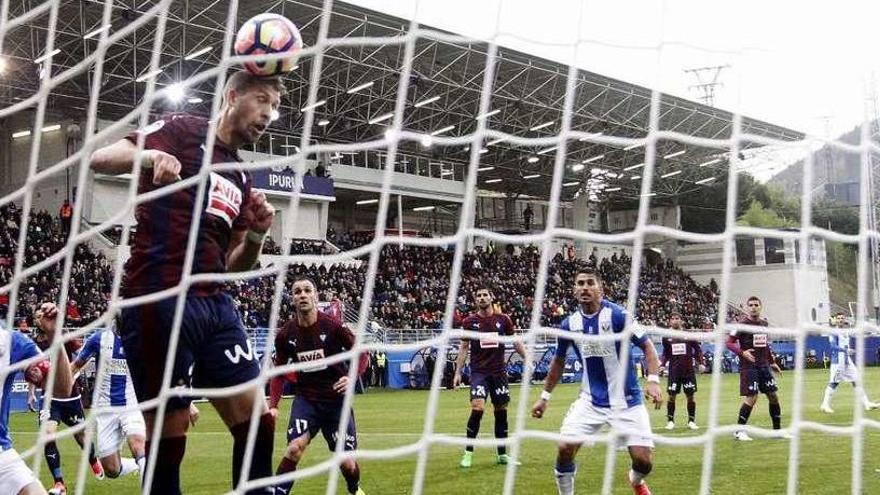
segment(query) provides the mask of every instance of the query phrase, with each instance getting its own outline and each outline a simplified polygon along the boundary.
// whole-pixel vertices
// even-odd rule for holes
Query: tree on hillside
[[[793,228],[798,226],[798,223],[792,220],[781,217],[774,210],[764,207],[759,200],[754,200],[744,214],[738,218],[737,224],[743,226],[747,226],[763,228]]]

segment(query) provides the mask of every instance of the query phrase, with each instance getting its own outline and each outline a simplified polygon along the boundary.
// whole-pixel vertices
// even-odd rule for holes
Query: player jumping
[[[241,170],[210,170],[206,175],[206,187],[201,218],[195,218],[197,185],[178,190],[136,205],[137,232],[125,270],[122,295],[129,299],[179,287],[192,222],[199,222],[192,273],[222,273],[250,270],[257,261],[265,235],[272,224],[274,210],[263,194],[252,190],[251,174]],[[204,153],[210,153],[209,163],[239,163],[238,148],[256,142],[263,135],[280,103],[283,86],[278,78],[260,78],[241,70],[230,76],[224,89],[213,148],[206,150],[210,122],[205,118],[180,113],[166,117],[91,155],[91,167],[95,172],[117,175],[132,172],[139,134],[145,138],[142,166],[147,169],[139,177],[138,194],[150,193],[176,181],[201,174]],[[260,369],[232,298],[221,291],[221,283],[204,281],[183,286],[183,317],[171,375],[171,387],[229,387],[257,379]],[[159,300],[122,309],[120,333],[138,401],[142,403],[156,398],[161,391],[178,295],[171,295]],[[270,476],[274,423],[264,401],[250,389],[210,400],[233,436],[232,462],[233,482],[237,487],[247,441],[251,411],[256,407],[262,414],[256,434],[248,479]],[[180,494],[180,465],[185,453],[191,397],[176,396],[168,400],[160,439],[151,438],[156,411],[144,411],[147,428],[146,451],[158,450],[151,494]]]
[[[771,368],[781,374],[781,370],[772,358],[772,351],[767,333],[756,331],[739,332],[733,329],[727,341],[726,347],[738,356],[740,361],[740,394],[743,398],[738,418],[738,424],[743,426],[747,424],[759,392],[766,395],[769,403],[769,412],[774,430],[781,430],[781,407],[777,393],[777,384]],[[748,313],[738,320],[739,324],[760,327],[768,327],[768,321],[761,317],[762,303],[758,297],[752,295],[747,301]],[[743,428],[734,432],[734,438],[739,441],[753,441]],[[787,439],[790,435],[776,435]]]
[[[837,327],[839,331],[828,335],[831,351],[831,361],[829,382],[825,390],[823,401],[819,408],[822,412],[830,414],[834,412],[831,406],[831,400],[840,382],[850,382],[855,390],[859,376],[859,372],[852,358],[856,350],[851,345],[851,338],[844,327],[843,313],[838,313],[832,321],[832,326]],[[864,389],[861,389],[861,401],[865,410],[877,409],[880,404],[870,401]]]
[[[294,471],[313,438],[321,431],[330,451],[335,451],[339,427],[342,414],[343,395],[349,385],[348,374],[348,361],[329,365],[319,362],[313,366],[297,372],[293,381],[295,398],[290,414],[287,432],[288,445],[284,455],[275,474],[280,475]],[[354,334],[337,320],[317,310],[317,288],[312,280],[302,277],[294,282],[292,288],[292,300],[295,306],[295,317],[284,325],[275,338],[275,351],[274,364],[280,365],[318,361],[349,350],[354,346]],[[360,467],[354,459],[346,459],[339,465],[349,493],[363,495],[364,491],[360,487]],[[270,413],[277,417],[277,409],[282,393],[285,377],[279,375],[272,378],[270,385]],[[350,412],[345,434],[344,451],[357,449],[357,435],[353,410]],[[276,486],[276,494],[288,494],[294,484],[290,481]],[[358,371],[361,375],[366,368],[367,360],[361,359]]]
[[[625,437],[632,463],[628,478],[634,493],[638,495],[651,495],[650,490],[644,480],[653,469],[653,440],[648,412],[642,401],[642,392],[637,380],[632,360],[626,363],[620,361],[619,350],[622,342],[609,340],[575,343],[567,339],[559,339],[558,346],[539,399],[532,408],[532,416],[539,419],[543,416],[552,392],[562,374],[568,349],[572,346],[584,366],[582,390],[579,397],[571,406],[563,421],[560,432],[564,436],[575,437],[595,434],[606,424]],[[573,293],[580,307],[562,322],[560,329],[590,335],[606,336],[625,331],[627,315],[625,309],[603,298],[602,279],[591,267],[576,270]],[[634,327],[630,341],[644,352],[648,374],[646,393],[658,410],[662,405],[662,397],[659,382],[659,363],[654,345],[641,328]],[[574,494],[575,460],[581,442],[564,442],[559,445],[555,472],[558,491],[561,495]],[[626,366],[624,383],[619,383],[618,372],[621,366]]]
[[[12,446],[12,441],[9,434],[9,418],[12,389],[16,373],[7,373],[0,394],[0,494],[37,495],[46,494],[45,490]],[[12,365],[41,355],[41,351],[33,341],[19,332],[6,330],[0,320],[0,369],[5,369]],[[70,393],[73,382],[71,375],[69,359],[66,352],[58,352],[53,364],[56,371],[53,386],[53,397],[66,398]],[[37,316],[37,323],[48,338],[52,339],[56,333],[57,326],[56,322],[57,310],[54,304],[44,302]],[[26,374],[27,380],[32,383],[45,383],[50,368],[47,361],[41,361],[28,367]]]
[[[506,346],[490,339],[461,339],[453,383],[456,388],[461,384],[461,371],[471,349],[470,399],[471,411],[467,424],[466,436],[471,439],[477,437],[484,410],[487,394],[492,400],[495,422],[495,438],[508,438],[508,423],[507,406],[510,400],[505,355]],[[461,325],[462,329],[497,335],[514,335],[513,323],[509,316],[494,310],[494,295],[488,287],[481,286],[475,291],[474,296],[478,311],[464,319]],[[473,445],[467,445],[460,463],[460,467],[471,468],[474,449]],[[506,452],[506,446],[498,445],[497,463],[504,466],[512,461]],[[517,353],[525,360],[526,352],[521,341],[513,344]]]
[[[661,359],[661,367],[668,367],[668,373],[667,430],[672,430],[676,427],[674,420],[677,395],[683,391],[687,399],[688,429],[695,430],[699,428],[695,421],[696,404],[694,398],[697,388],[696,374],[694,364],[696,363],[702,373],[703,367],[703,355],[699,341],[668,337],[663,339],[663,353]],[[683,324],[680,313],[674,310],[670,315],[668,322],[669,328],[681,331]]]

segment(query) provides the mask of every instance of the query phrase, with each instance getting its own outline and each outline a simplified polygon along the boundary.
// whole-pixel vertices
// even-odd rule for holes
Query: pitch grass
[[[714,451],[712,492],[719,494],[785,494],[790,441],[758,438],[752,443],[735,443],[729,434],[717,437]],[[398,447],[416,442],[423,428],[428,395],[425,391],[372,391],[356,398],[355,408],[361,447],[371,449]],[[210,494],[226,492],[230,486],[231,439],[213,410],[206,404],[202,406],[202,420],[190,435],[182,474],[184,494]],[[424,494],[494,494],[502,491],[505,468],[494,465],[494,451],[489,448],[477,448],[472,469],[459,469],[460,447],[435,443],[430,449]],[[801,436],[798,494],[850,494],[852,438],[809,431]],[[656,494],[689,494],[698,492],[704,450],[701,446],[689,447],[661,445],[656,451],[654,471],[648,481]],[[541,440],[525,441],[516,480],[516,492],[527,494],[556,493],[552,471],[555,458],[555,444]],[[361,466],[363,489],[369,494],[410,494],[416,465],[416,455],[387,460],[363,460]],[[835,415],[824,415],[817,410],[827,379],[827,370],[806,370],[803,409],[805,419],[841,426],[850,424],[853,412],[853,390],[846,384],[835,396]],[[468,415],[468,391],[440,391],[435,432],[463,436]],[[578,457],[577,492],[599,494],[606,455],[605,446],[583,447]],[[867,428],[864,442],[863,493],[880,493],[880,432]],[[557,431],[563,416],[578,390],[576,385],[560,385],[544,420],[526,419],[529,429]],[[734,424],[739,406],[737,374],[723,375],[720,418],[721,425]],[[137,493],[137,476],[99,482],[88,476],[85,494],[108,494]],[[30,413],[13,414],[11,428],[19,451],[23,451],[35,440],[36,416]],[[677,409],[678,428],[670,433],[665,430],[665,409],[650,412],[655,432],[678,437],[695,434],[683,428],[686,410],[681,396]],[[59,443],[71,494],[80,453],[73,440],[65,439]],[[780,379],[784,426],[791,417],[794,374],[789,371]],[[705,426],[709,411],[710,377],[702,376],[698,385],[698,423]],[[617,452],[614,494],[632,493],[624,481],[629,462],[625,452]],[[297,482],[296,494],[324,494],[327,474]],[[307,466],[328,458],[326,445],[321,437],[315,439],[302,465]],[[770,428],[766,399],[761,397],[752,416],[751,425]],[[880,399],[880,368],[871,368],[867,374],[870,395]],[[481,427],[481,438],[490,438],[493,431],[493,416],[488,410]],[[284,427],[277,428],[275,463],[280,457],[284,443]],[[47,487],[52,479],[43,463],[40,474]],[[516,408],[520,388],[514,385],[511,407]],[[868,418],[880,420],[880,410],[867,413]],[[290,399],[283,402],[284,415],[289,411]],[[537,397],[539,387],[531,387],[531,396]],[[340,476],[338,493],[346,492]],[[509,422],[515,425],[515,410]]]

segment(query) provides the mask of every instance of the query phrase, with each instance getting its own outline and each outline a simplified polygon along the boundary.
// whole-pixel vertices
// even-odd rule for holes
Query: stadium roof
[[[313,136],[320,142],[355,142],[381,138],[390,120],[372,124],[368,122],[393,110],[404,60],[402,38],[408,30],[408,21],[335,1],[329,28],[329,38],[388,37],[389,43],[382,46],[332,46],[325,50],[317,99],[327,101],[315,111]],[[606,137],[644,138],[649,127],[651,90],[580,69],[577,79],[571,130],[587,133],[568,141],[564,199],[571,199],[592,176],[623,198],[638,196],[640,163],[644,163],[644,147],[602,142]],[[404,129],[426,134],[449,128],[442,136],[463,136],[475,131],[488,50],[487,43],[452,37],[437,29],[416,40]],[[551,137],[559,133],[569,67],[499,46],[497,54],[490,108],[498,111],[487,117],[488,128],[522,138]],[[229,2],[218,0],[170,1],[160,60],[161,72],[155,76],[160,88],[188,78],[218,64],[221,54]],[[111,34],[142,19],[149,20],[106,50],[98,111],[101,118],[118,118],[131,110],[143,97],[157,26],[156,18],[146,14],[163,3],[147,0],[123,6],[113,2]],[[0,75],[0,104],[6,106],[36,93],[45,63],[34,63],[44,55],[50,12],[26,0],[9,0],[10,21],[30,13],[34,16],[9,30],[1,45],[7,67]],[[549,193],[555,152],[550,145],[521,146],[489,140],[480,159],[482,167],[495,167],[480,173],[481,188],[546,198]],[[726,150],[665,141],[658,142],[654,190],[659,197],[670,197],[701,187],[698,181],[716,176],[723,181],[727,167]],[[51,74],[56,77],[96,51],[102,27],[103,0],[60,0]],[[733,114],[680,98],[661,95],[658,129],[709,139],[729,139]],[[306,46],[316,44],[323,2],[315,0],[239,1],[238,22],[267,11],[282,13],[300,26]],[[280,118],[271,126],[271,133],[297,137],[302,128],[313,59],[305,56],[285,81],[290,91],[284,96]],[[61,83],[51,94],[49,110],[82,119],[88,104],[93,65]],[[471,153],[463,146],[425,147],[415,141],[400,142],[403,151],[450,163],[467,164]],[[802,133],[744,117],[741,132],[784,141],[803,139]],[[216,83],[212,79],[186,89],[185,110],[207,114]],[[760,146],[746,141],[743,148]]]

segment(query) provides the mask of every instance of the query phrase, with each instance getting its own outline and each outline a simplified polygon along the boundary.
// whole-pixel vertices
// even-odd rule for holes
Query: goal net
[[[661,431],[666,418],[653,413],[656,467],[648,482],[703,494],[726,490],[713,479],[742,454],[725,446],[740,427],[762,440],[774,434],[767,426],[739,426],[727,405],[740,401],[725,379],[726,339],[731,330],[754,331],[730,322],[752,292],[776,305],[767,334],[789,351],[791,370],[781,382],[786,433],[777,491],[811,493],[804,484],[805,434],[847,436],[852,442],[836,474],[850,473],[847,486],[853,494],[865,491],[875,473],[864,466],[869,432],[878,425],[856,401],[844,423],[817,421],[806,369],[811,339],[827,334],[830,301],[814,288],[826,267],[824,240],[850,248],[856,298],[851,304],[856,366],[866,370],[866,335],[877,332],[872,288],[878,235],[871,201],[861,200],[854,233],[815,223],[817,191],[831,179],[817,176],[815,149],[821,145],[856,162],[858,198],[872,198],[876,147],[868,121],[852,141],[825,140],[591,72],[588,54],[638,50],[660,68],[671,45],[626,46],[591,35],[591,5],[575,3],[564,33],[506,33],[502,2],[485,21],[495,29],[477,39],[420,21],[426,2],[417,3],[411,22],[333,0],[196,2],[0,1],[0,131],[3,135],[0,213],[0,308],[5,310],[4,328],[37,336],[32,315],[39,302],[54,302],[68,331],[51,342],[50,351],[110,326],[123,308],[178,296],[161,394],[136,408],[158,412],[152,435],[160,433],[169,400],[184,395],[212,400],[251,390],[261,401],[272,377],[306,370],[316,362],[272,366],[274,334],[294,312],[289,292],[294,276],[314,276],[323,302],[340,301],[335,311],[354,330],[355,346],[316,364],[347,363],[349,381],[355,383],[361,354],[411,354],[419,359],[388,365],[387,373],[410,377],[419,366],[427,392],[409,391],[423,406],[414,411],[399,394],[388,394],[364,411],[354,386],[346,387],[337,437],[342,439],[353,407],[361,424],[385,423],[390,431],[361,429],[360,447],[348,452],[340,441],[333,453],[283,476],[247,479],[262,408],[251,411],[244,466],[236,493],[294,480],[337,494],[340,464],[348,458],[366,462],[361,484],[375,491],[435,493],[449,481],[451,467],[437,467],[431,456],[470,444],[488,450],[505,444],[512,459],[488,492],[552,492],[552,460],[559,434],[563,398],[551,406],[559,412],[539,422],[529,416],[558,336],[566,335],[582,346],[619,344],[621,363],[643,359],[628,343],[634,332],[646,330],[658,349],[663,336],[699,341],[708,352],[711,373],[700,378],[701,430],[686,435]],[[242,149],[243,163],[210,164],[206,152],[202,172],[146,194],[138,194],[139,177],[151,173],[137,162],[131,174],[112,179],[90,171],[90,154],[135,130],[144,130],[165,112],[186,112],[211,118],[206,147],[214,146],[225,81],[246,62],[279,56],[233,56],[234,35],[244,21],[264,11],[285,15],[301,28],[305,44],[291,73],[282,76],[289,90],[265,136]],[[188,232],[180,282],[172,289],[131,300],[119,296],[139,206],[187,189],[194,218],[204,219],[212,170],[244,170],[256,176],[278,212],[258,267],[246,272],[198,274],[200,220]],[[509,408],[511,424],[507,438],[464,438],[466,395],[447,391],[449,366],[462,338],[488,341],[487,334],[456,328],[461,313],[472,310],[472,291],[481,281],[496,285],[497,302],[505,312],[515,312],[516,335],[490,338],[494,343],[526,345],[526,358],[508,360],[519,376]],[[171,366],[185,320],[182,299],[194,284],[219,281],[233,297],[261,363],[261,375],[245,386],[183,389],[171,382]],[[595,265],[606,280],[606,297],[628,309],[627,330],[602,336],[562,333],[560,319],[576,309],[570,292],[574,266]],[[799,152],[793,216],[773,227],[743,221],[759,183],[750,177]],[[617,448],[627,431],[613,430],[573,440],[605,447],[603,459],[581,453],[578,491],[619,493],[629,461]],[[45,445],[84,432],[86,445],[95,441],[96,406],[87,410],[87,422],[49,434],[12,414],[10,435],[40,482],[46,484]],[[207,449],[228,448],[202,442],[197,426],[187,449],[183,480],[207,480],[229,464],[202,464]],[[88,456],[71,457],[65,449],[68,491],[86,492]],[[22,374],[34,359],[0,367],[0,377],[14,377],[12,409],[22,409],[25,386]],[[671,486],[668,459],[689,451],[692,479]],[[696,73],[705,103],[717,86],[718,65]],[[697,332],[667,329],[665,316],[679,308]],[[287,416],[278,417],[273,470],[283,453]],[[327,166],[336,185],[336,203],[321,188]],[[153,481],[156,450],[149,453],[145,484]],[[412,461],[401,475],[386,467],[402,459]],[[43,405],[51,400],[55,375],[43,387]],[[95,490],[110,490],[123,480],[108,480]],[[400,443],[371,441],[387,433]],[[620,366],[615,381],[622,384],[628,367]],[[324,449],[314,441],[308,455]]]

